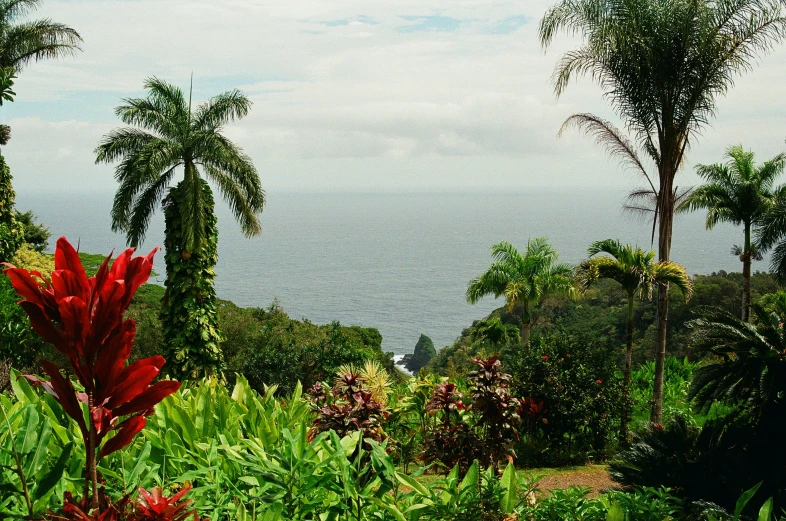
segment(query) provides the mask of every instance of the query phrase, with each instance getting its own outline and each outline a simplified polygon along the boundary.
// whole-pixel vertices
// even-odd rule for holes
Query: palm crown
[[[722,164],[698,165],[696,171],[707,182],[694,189],[678,208],[680,212],[693,211],[703,209],[707,209],[706,227],[711,230],[718,222],[727,222],[748,227],[758,222],[771,206],[777,194],[773,189],[775,179],[783,172],[786,161],[786,154],[779,154],[759,167],[754,164],[754,152],[746,151],[738,144],[727,149],[728,162]],[[778,190],[786,192],[786,187]]]
[[[37,9],[42,2],[41,0],[0,0],[0,67],[11,67],[18,70],[30,61],[63,56],[72,54],[79,49],[78,45],[82,40],[79,34],[73,29],[65,25],[45,19],[16,23],[17,19],[26,14]]]
[[[120,160],[115,175],[120,184],[112,207],[112,230],[126,232],[129,245],[137,245],[143,241],[151,216],[178,172],[183,171],[182,187],[188,195],[179,206],[183,224],[183,247],[190,251],[198,247],[204,236],[204,213],[206,205],[200,187],[202,175],[214,183],[238,220],[246,237],[257,234],[262,230],[257,214],[263,210],[265,200],[258,174],[250,158],[237,146],[221,134],[223,124],[247,115],[251,102],[241,92],[234,90],[216,96],[192,110],[191,99],[186,100],[180,89],[156,78],[151,78],[144,83],[149,95],[142,99],[127,99],[115,111],[123,122],[131,126],[118,129],[105,136],[97,148],[97,163]]]
[[[642,297],[651,298],[654,286],[660,282],[670,282],[679,288],[688,300],[692,293],[692,283],[684,268],[675,262],[655,262],[655,251],[645,251],[640,248],[629,245],[623,245],[618,241],[609,239],[596,242],[591,245],[588,251],[590,257],[604,252],[612,257],[596,257],[583,261],[576,269],[576,279],[580,289],[585,289],[592,283],[602,278],[616,280],[631,297],[637,292]]]
[[[572,268],[565,264],[557,263],[558,255],[545,238],[538,238],[528,241],[526,251],[523,255],[511,244],[503,241],[492,246],[492,256],[494,261],[488,270],[470,282],[466,294],[467,301],[473,304],[489,294],[497,298],[504,295],[509,312],[519,307],[524,328],[521,340],[527,344],[528,328],[532,321],[532,315],[536,305],[548,294],[574,294],[572,282]]]

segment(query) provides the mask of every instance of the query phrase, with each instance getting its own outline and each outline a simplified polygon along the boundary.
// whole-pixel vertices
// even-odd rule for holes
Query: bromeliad
[[[51,380],[43,381],[34,376],[25,376],[56,398],[66,412],[78,424],[87,449],[85,499],[90,491],[92,508],[99,508],[98,496],[97,463],[101,458],[126,446],[144,426],[155,405],[181,387],[177,381],[162,381],[151,385],[166,361],[159,355],[127,364],[134,341],[135,321],[122,319],[135,292],[149,278],[156,249],[146,256],[132,257],[134,249],[130,248],[121,253],[110,266],[111,255],[107,257],[94,277],[87,278],[76,249],[62,236],[57,242],[55,254],[55,268],[49,281],[40,274],[8,265],[5,271],[18,294],[24,299],[19,303],[29,316],[33,330],[69,359],[70,368],[84,392],[78,392],[69,378],[63,376],[60,371],[69,369],[42,359],[41,366]],[[85,417],[81,403],[87,406],[89,414]]]

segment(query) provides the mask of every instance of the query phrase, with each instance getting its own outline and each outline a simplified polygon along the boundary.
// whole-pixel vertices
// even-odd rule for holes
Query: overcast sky
[[[13,139],[4,150],[20,192],[41,189],[113,192],[113,166],[95,166],[93,150],[103,134],[120,124],[112,111],[122,98],[144,96],[143,79],[154,75],[187,89],[193,72],[195,101],[238,87],[255,102],[248,117],[224,129],[253,159],[267,192],[303,190],[402,191],[484,189],[524,190],[534,186],[638,186],[638,179],[622,171],[585,137],[574,132],[557,139],[556,134],[564,118],[575,112],[594,112],[619,123],[589,79],[577,82],[557,101],[549,77],[561,52],[577,44],[564,37],[545,54],[537,43],[537,24],[552,0],[489,1],[485,0],[399,0],[395,2],[348,0],[294,0],[290,1],[214,0],[47,0],[31,18],[47,17],[72,26],[84,37],[83,51],[73,58],[35,63],[23,70],[16,84],[17,100],[0,108],[0,117],[12,126]],[[786,48],[780,47],[738,80],[729,95],[719,103],[719,115],[690,152],[687,167],[679,174],[678,185],[694,184],[693,164],[719,162],[727,145],[741,143],[763,161],[786,149]]]

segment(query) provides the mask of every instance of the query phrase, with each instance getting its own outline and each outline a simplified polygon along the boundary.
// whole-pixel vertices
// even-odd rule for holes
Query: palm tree
[[[72,55],[79,50],[78,44],[83,40],[76,31],[65,25],[53,22],[47,19],[16,23],[19,18],[40,7],[41,0],[0,0],[0,68],[5,85],[9,80],[12,87],[16,73],[31,61]],[[6,125],[0,125],[0,145],[6,145],[10,137],[10,128]],[[9,85],[7,93],[14,94]]]
[[[546,12],[538,31],[542,45],[547,48],[561,30],[583,36],[583,46],[565,54],[558,64],[553,77],[556,95],[562,94],[574,76],[588,75],[599,84],[636,142],[636,148],[615,128],[596,116],[585,114],[576,115],[574,123],[606,142],[612,154],[637,167],[645,165],[636,151],[642,150],[657,172],[657,186],[652,182],[653,193],[657,194],[658,261],[669,261],[676,194],[674,180],[690,145],[716,112],[718,98],[726,93],[738,74],[751,68],[754,60],[786,36],[786,18],[783,13],[784,0],[562,0]],[[668,282],[658,286],[658,335],[652,421],[660,423],[662,419],[662,397],[668,311]]]
[[[169,370],[181,377],[195,377],[220,370],[221,360],[214,302],[213,269],[217,259],[215,217],[211,190],[203,176],[212,181],[230,207],[246,236],[260,234],[261,227],[258,215],[263,209],[265,200],[258,174],[250,158],[238,147],[222,135],[222,125],[247,115],[251,103],[241,92],[234,90],[216,96],[192,110],[191,95],[187,101],[180,89],[156,78],[145,81],[148,97],[141,99],[127,99],[115,112],[127,126],[107,134],[96,149],[97,163],[120,161],[115,174],[119,184],[112,210],[112,230],[126,233],[129,246],[137,246],[143,241],[151,218],[162,198],[165,212],[167,277],[162,317],[168,353],[174,362]],[[182,178],[172,187],[175,177],[182,173]]]
[[[773,189],[775,178],[782,173],[786,162],[786,155],[780,154],[759,167],[755,165],[753,152],[745,152],[741,145],[729,147],[726,154],[730,161],[722,164],[700,165],[696,167],[697,173],[707,182],[693,190],[691,194],[677,207],[677,212],[684,212],[707,209],[706,228],[710,231],[718,222],[727,222],[743,226],[744,242],[742,248],[735,246],[732,252],[737,254],[743,264],[743,276],[742,321],[749,321],[751,300],[751,260],[761,260],[761,254],[751,240],[752,228],[758,226],[766,212],[772,207],[778,193],[786,194],[786,187]]]
[[[517,310],[521,323],[521,343],[528,347],[535,308],[544,297],[554,294],[574,295],[574,289],[572,283],[572,268],[566,264],[556,263],[559,256],[544,237],[528,241],[526,251],[523,256],[512,244],[503,241],[492,246],[492,256],[494,261],[488,270],[470,282],[466,294],[467,301],[472,305],[489,294],[497,298],[504,295],[509,313]]]
[[[79,50],[78,44],[83,40],[76,31],[68,26],[45,19],[16,23],[19,18],[38,8],[43,0],[0,0],[0,68],[11,67],[18,71],[30,62],[45,59],[72,55]]]
[[[593,243],[588,250],[588,254],[591,258],[580,263],[576,270],[576,278],[579,288],[584,290],[597,280],[602,278],[614,280],[620,283],[628,298],[627,317],[626,351],[623,371],[625,384],[624,389],[625,397],[621,421],[620,438],[625,443],[628,439],[628,423],[630,419],[630,406],[627,399],[630,392],[631,361],[633,346],[634,314],[634,302],[637,292],[640,297],[651,299],[654,285],[664,282],[672,283],[681,290],[687,301],[692,294],[692,283],[687,273],[683,267],[673,262],[654,262],[655,255],[653,251],[645,252],[640,248],[622,244],[618,241],[608,239]],[[600,253],[606,253],[611,257],[593,257]]]

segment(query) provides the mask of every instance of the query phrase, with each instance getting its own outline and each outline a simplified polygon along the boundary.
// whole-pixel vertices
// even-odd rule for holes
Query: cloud
[[[549,80],[560,53],[576,47],[576,40],[560,37],[546,54],[537,43],[537,22],[554,0],[488,2],[484,0],[407,0],[373,5],[357,0],[279,2],[183,0],[139,0],[123,2],[104,0],[72,0],[68,2],[45,2],[38,14],[75,27],[84,38],[83,52],[74,58],[33,64],[23,71],[16,85],[17,102],[3,107],[3,117],[14,126],[14,138],[4,152],[12,162],[18,186],[30,187],[67,181],[70,188],[113,190],[112,167],[93,165],[93,149],[104,132],[120,124],[112,111],[122,98],[143,96],[143,79],[155,75],[187,89],[193,73],[195,101],[232,88],[241,88],[254,102],[250,116],[224,129],[256,162],[268,189],[424,189],[541,184],[612,184],[628,186],[632,183],[591,141],[576,133],[555,138],[561,123],[571,113],[592,111],[619,123],[590,80],[579,80],[557,101]],[[692,149],[684,173],[688,181],[693,163],[720,161],[725,146],[742,140],[764,158],[783,150],[785,105],[781,87],[786,71],[783,48],[778,48],[752,71],[741,77],[719,106],[719,115]]]

